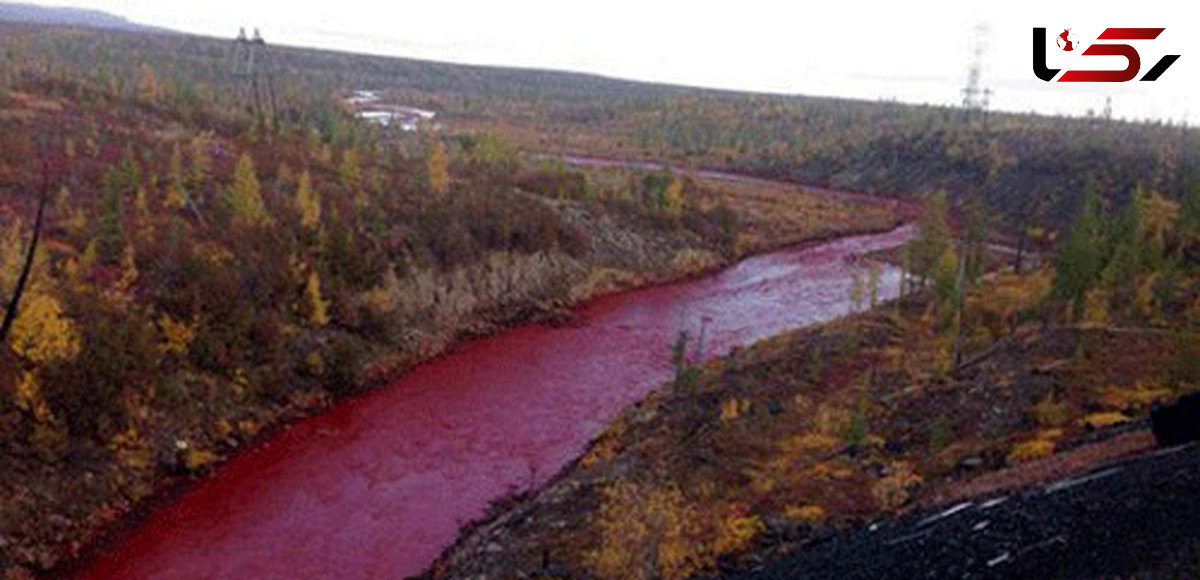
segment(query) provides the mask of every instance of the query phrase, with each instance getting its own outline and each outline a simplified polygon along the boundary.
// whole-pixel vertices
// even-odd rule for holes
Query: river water
[[[525,326],[472,342],[411,371],[390,386],[343,403],[323,415],[305,420],[228,462],[177,499],[159,508],[85,573],[94,578],[380,578],[420,573],[454,538],[460,525],[483,514],[491,499],[544,482],[580,451],[618,412],[670,377],[669,349],[681,329],[704,338],[703,355],[713,357],[783,331],[836,318],[849,312],[856,256],[900,245],[913,234],[909,226],[888,233],[850,237],[753,257],[709,277],[605,297],[578,309],[577,323],[565,327]],[[882,270],[880,297],[893,297],[898,291],[900,271],[887,266]]]

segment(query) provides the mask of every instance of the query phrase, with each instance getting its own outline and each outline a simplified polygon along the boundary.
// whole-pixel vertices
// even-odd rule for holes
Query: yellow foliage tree
[[[1171,228],[1179,215],[1180,208],[1179,204],[1153,191],[1144,191],[1139,189],[1134,192],[1137,197],[1135,202],[1140,204],[1143,228],[1153,236],[1161,236],[1163,232]]]
[[[449,164],[448,155],[444,146],[440,141],[434,141],[429,151],[427,162],[427,169],[430,192],[437,194],[445,194],[449,189],[450,178],[448,166]]]
[[[267,222],[268,216],[261,195],[261,187],[255,172],[253,161],[248,154],[242,154],[236,165],[233,186],[227,193],[226,200],[232,212],[235,221],[245,225],[258,225]]]
[[[1103,327],[1108,323],[1109,313],[1109,296],[1107,292],[1102,289],[1092,289],[1086,293],[1085,298],[1082,325],[1088,327]]]
[[[197,325],[196,320],[190,323],[177,321],[167,314],[162,314],[157,321],[164,339],[159,348],[163,353],[184,355],[189,351],[191,343],[194,339]]]
[[[169,208],[177,210],[183,208],[186,204],[187,197],[184,176],[182,153],[178,145],[175,145],[173,149],[169,164],[166,197],[166,204]]]
[[[160,88],[155,75],[153,67],[148,64],[142,64],[140,69],[138,85],[138,93],[140,98],[147,101],[153,102],[157,100],[160,94]]]
[[[208,132],[197,134],[192,140],[190,146],[192,157],[191,172],[190,176],[191,182],[191,186],[195,188],[206,182],[211,171],[212,165],[210,150],[212,146],[213,134]]]
[[[321,222],[321,203],[319,194],[312,189],[309,171],[304,171],[300,177],[297,192],[297,205],[300,211],[301,223],[303,227],[312,231],[319,230]]]
[[[64,228],[70,232],[81,232],[87,227],[87,221],[86,214],[82,206],[72,204],[72,193],[64,186],[59,189],[54,199],[53,205],[54,211],[54,215],[60,216],[61,222]]]
[[[333,153],[329,144],[322,144],[318,150],[317,149],[316,158],[321,164],[327,164],[331,162],[333,158]]]
[[[349,147],[343,153],[341,162],[339,166],[339,179],[342,185],[347,191],[354,192],[360,187],[362,179],[362,172],[357,151],[353,147]]]
[[[150,210],[148,196],[144,186],[139,185],[136,190],[134,204],[136,213],[138,217],[144,217],[148,215]]]
[[[619,481],[604,489],[604,499],[596,523],[602,543],[586,555],[586,561],[599,578],[686,578],[713,566],[721,555],[743,548],[766,528],[759,517],[747,513],[746,506],[721,502],[705,502],[690,498],[674,485],[641,484],[628,481]]]
[[[664,193],[663,201],[665,213],[673,217],[678,217],[681,215],[684,203],[684,191],[682,179],[677,178],[672,178],[667,188]]]
[[[17,408],[25,412],[32,420],[32,427],[28,440],[30,449],[45,461],[58,461],[67,443],[67,432],[65,423],[55,416],[42,395],[36,378],[32,372],[25,372],[16,385],[14,400]]]
[[[702,564],[689,556],[691,539],[699,533],[697,514],[684,495],[676,489],[651,487],[620,481],[605,490],[605,500],[601,508],[598,520],[602,541],[598,549],[588,554],[588,562],[600,578],[683,578],[698,570]]]
[[[136,251],[133,245],[126,245],[122,252],[121,261],[121,277],[118,281],[116,286],[124,292],[128,293],[133,289],[139,278],[140,273],[137,267],[137,256]]]
[[[317,272],[314,269],[309,275],[306,285],[306,298],[308,306],[308,318],[310,323],[316,327],[322,327],[328,324],[330,320],[328,312],[329,303],[322,297],[320,280]]]
[[[21,238],[23,227],[22,220],[16,216],[6,220],[0,215],[0,239],[0,288],[0,292],[12,288],[15,284],[18,273],[24,260],[24,244]],[[5,302],[0,302],[0,307],[8,306]]]
[[[25,372],[18,383],[15,393],[15,403],[18,408],[28,413],[41,423],[52,419],[51,411],[42,397],[39,385],[33,373]]]
[[[28,360],[36,364],[57,360],[68,360],[75,357],[80,347],[80,337],[74,323],[65,313],[60,302],[52,295],[37,290],[27,294],[20,307],[10,335],[10,344],[16,352]]]
[[[502,136],[492,133],[486,133],[475,136],[474,145],[471,151],[472,161],[486,167],[503,167],[516,162],[516,151]]]

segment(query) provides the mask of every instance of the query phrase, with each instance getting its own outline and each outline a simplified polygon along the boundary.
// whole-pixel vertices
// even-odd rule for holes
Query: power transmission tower
[[[962,106],[969,116],[980,116],[986,126],[987,112],[993,91],[989,88],[983,86],[983,72],[989,28],[985,22],[975,25],[970,47],[971,61],[968,70],[966,86],[960,91],[962,95]]]
[[[237,37],[234,41],[232,56],[232,66],[234,77],[235,100],[252,113],[264,126],[269,118],[273,124],[277,119],[277,107],[274,86],[273,58],[259,30],[254,28],[253,37],[247,37],[245,28],[241,28]]]

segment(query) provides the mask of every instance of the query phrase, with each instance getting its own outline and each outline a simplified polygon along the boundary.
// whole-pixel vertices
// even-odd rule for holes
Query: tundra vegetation
[[[172,484],[205,472],[228,454],[286,421],[320,410],[336,399],[378,385],[463,338],[524,322],[569,316],[571,306],[598,294],[698,273],[727,264],[745,253],[824,235],[891,228],[897,221],[887,209],[824,201],[793,188],[764,194],[768,202],[788,206],[790,237],[773,239],[749,235],[760,213],[736,208],[737,192],[678,172],[618,170],[591,175],[528,158],[502,134],[450,127],[413,133],[386,131],[355,119],[332,95],[292,101],[278,120],[257,117],[221,96],[228,86],[205,84],[206,52],[190,52],[188,39],[0,25],[0,319],[0,497],[0,566],[47,572],[71,557],[108,525]],[[161,57],[174,53],[175,44],[189,56],[184,79]],[[280,88],[303,88],[303,75],[278,79]]]
[[[434,578],[462,578],[490,570],[603,578],[681,578],[731,569],[799,549],[811,540],[918,505],[954,501],[1001,487],[1025,485],[1087,468],[1092,461],[1152,445],[1145,423],[1152,405],[1198,390],[1196,335],[1200,296],[1196,285],[1200,187],[1179,202],[1141,187],[1123,207],[1105,209],[1091,191],[1052,256],[1038,267],[1015,270],[1011,255],[990,255],[980,248],[968,217],[953,228],[944,195],[925,203],[921,234],[902,250],[875,257],[911,265],[907,296],[820,327],[785,334],[694,368],[683,390],[678,377],[626,411],[582,455],[545,486],[496,503],[488,517],[467,527],[430,570]],[[869,266],[853,291],[865,305],[870,285]]]
[[[581,170],[529,158],[525,153],[570,153],[665,160],[681,167],[727,169],[818,185],[911,196],[945,189],[924,222],[927,235],[906,255],[921,290],[876,328],[855,323],[832,345],[815,350],[790,337],[805,363],[793,378],[844,393],[826,401],[802,382],[787,383],[810,406],[773,415],[801,424],[746,420],[771,409],[757,393],[721,390],[712,368],[683,365],[678,400],[704,399],[725,418],[698,436],[742,432],[770,450],[749,426],[777,424],[788,454],[816,452],[850,440],[856,448],[878,449],[884,371],[851,377],[859,356],[877,356],[904,371],[914,389],[955,376],[954,362],[993,339],[1013,340],[1034,304],[1078,327],[1147,319],[1162,332],[1128,335],[1192,344],[1192,327],[1171,326],[1196,309],[1178,291],[1194,280],[1196,131],[1168,125],[997,114],[986,124],[947,108],[742,94],[635,83],[574,74],[482,68],[272,46],[278,116],[251,114],[229,60],[229,40],[0,23],[0,298],[6,323],[0,351],[0,566],[49,572],[154,492],[203,471],[261,433],[386,379],[462,338],[521,322],[565,315],[568,306],[600,293],[700,272],[784,243],[895,225],[885,205],[857,205],[780,184],[720,181],[692,171]],[[612,539],[575,561],[601,572],[637,560],[668,576],[707,568],[725,553],[743,550],[772,529],[768,513],[745,485],[693,486],[648,477],[603,487],[606,507],[589,523]],[[981,233],[954,240],[961,216],[994,214],[993,235],[1044,250],[1086,196],[1080,223],[1063,238],[1059,274],[1027,269],[979,282]],[[363,88],[378,89],[391,101],[439,112],[440,129],[413,133],[361,123],[344,108],[342,96]],[[879,505],[903,505],[924,464],[889,456]],[[1040,401],[1046,414],[1070,423],[1083,395],[1062,386]],[[1191,380],[1149,375],[1138,395],[1109,394],[1137,406]],[[815,522],[838,517],[833,502],[796,496],[789,512]],[[1104,355],[1106,332],[1071,330],[1081,336],[1073,362]],[[620,522],[647,509],[662,511],[642,521],[646,536],[617,537]],[[949,410],[935,439],[971,442]],[[1176,353],[1182,362],[1195,359],[1173,346],[1145,354]],[[1112,230],[1109,215],[1137,200]],[[645,492],[654,501],[624,505]],[[871,304],[868,271],[862,301]]]

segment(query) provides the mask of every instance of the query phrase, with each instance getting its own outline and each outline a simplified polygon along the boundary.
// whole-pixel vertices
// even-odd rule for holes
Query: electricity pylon
[[[234,41],[232,54],[235,91],[235,99],[258,119],[260,123],[266,124],[268,118],[272,122],[277,122],[277,107],[273,80],[272,58],[265,42],[258,29],[254,29],[253,37],[248,38],[243,27]]]
[[[985,124],[987,111],[993,91],[983,86],[983,73],[989,27],[984,22],[975,26],[970,48],[971,60],[968,70],[966,86],[961,90],[962,98],[962,105],[969,115],[977,115],[981,116]]]

